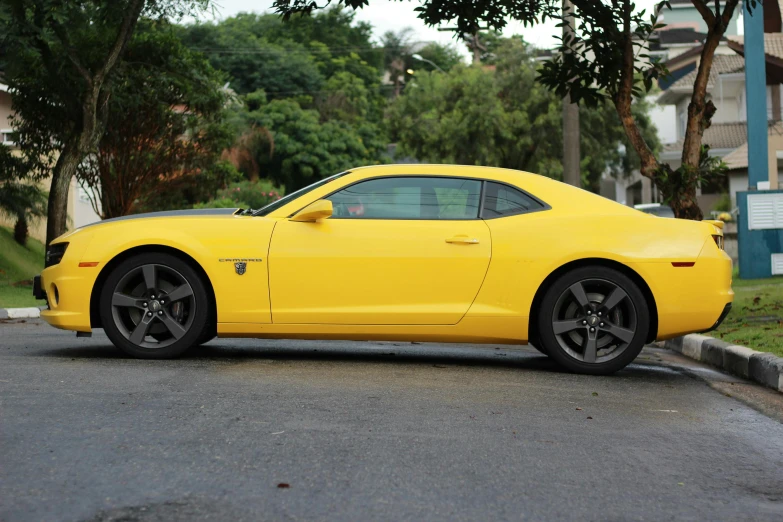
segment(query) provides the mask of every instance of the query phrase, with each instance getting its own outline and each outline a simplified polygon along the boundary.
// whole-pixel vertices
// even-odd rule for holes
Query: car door
[[[360,181],[326,197],[333,203],[333,216],[311,223],[282,220],[275,227],[269,251],[270,291],[273,323],[289,323],[378,325],[399,324],[456,324],[465,314],[479,291],[490,260],[491,238],[488,227],[478,216],[482,184],[481,180],[434,176],[390,176]]]

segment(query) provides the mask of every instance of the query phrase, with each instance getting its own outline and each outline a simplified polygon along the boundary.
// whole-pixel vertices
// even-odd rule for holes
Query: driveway
[[[370,520],[578,519],[583,520],[783,520],[783,401],[780,395],[719,373],[657,348],[646,348],[634,364],[611,378],[559,373],[545,357],[526,347],[393,343],[254,340],[215,340],[178,361],[147,361],[124,358],[100,331],[87,340],[34,321],[0,322],[0,520]]]

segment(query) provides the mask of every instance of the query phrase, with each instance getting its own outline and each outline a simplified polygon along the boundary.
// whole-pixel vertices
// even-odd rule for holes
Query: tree
[[[187,46],[207,56],[212,66],[227,73],[233,89],[241,95],[262,89],[271,97],[284,97],[304,93],[311,94],[319,91],[325,81],[316,61],[303,43],[287,41],[279,42],[271,41],[258,29],[269,24],[264,15],[242,13],[218,23],[207,23],[188,26],[181,30],[181,37]]]
[[[398,32],[388,31],[381,37],[381,43],[384,50],[384,66],[394,87],[393,95],[396,97],[400,95],[402,83],[406,70],[412,65],[412,55],[411,40],[412,28],[408,27],[400,30]]]
[[[428,61],[433,63],[442,70],[447,71],[460,64],[463,63],[463,59],[459,52],[454,46],[448,45],[443,45],[436,42],[430,42],[416,52],[427,61],[420,61],[414,63],[414,69],[431,71],[438,70],[433,66]]]
[[[35,181],[28,176],[29,168],[24,158],[13,154],[6,146],[0,146],[0,213],[16,220],[13,235],[16,242],[24,246],[27,240],[29,231],[28,226],[30,220],[45,217],[47,196],[40,188]]]
[[[2,63],[6,80],[12,93],[20,146],[39,177],[45,177],[51,171],[52,180],[48,203],[47,244],[66,231],[68,189],[79,165],[89,153],[95,150],[103,135],[107,120],[115,70],[123,60],[123,54],[141,15],[168,17],[191,13],[206,0],[86,0],[75,2],[63,2],[59,0],[1,0],[0,5],[0,25],[2,29],[4,53]]]
[[[521,39],[504,39],[496,47],[496,71],[474,67],[457,66],[447,74],[436,73],[417,75],[416,79],[392,105],[387,115],[392,135],[397,139],[400,152],[424,161],[440,163],[477,164],[538,172],[554,178],[561,178],[562,129],[560,123],[561,99],[535,81],[537,64],[534,54]],[[598,192],[601,176],[608,170],[617,176],[629,173],[638,166],[638,158],[632,153],[624,155],[620,152],[626,146],[626,137],[616,114],[608,104],[598,108],[582,108],[584,126],[582,136],[584,155],[582,165],[584,186]],[[639,102],[634,109],[642,121],[646,138],[657,145],[654,128],[643,114],[647,107]]]
[[[172,30],[171,24],[165,21],[142,20],[126,51],[124,62],[117,67],[114,77],[113,95],[109,101],[106,129],[97,147],[78,167],[77,176],[88,189],[94,208],[104,219],[126,215],[163,204],[167,207],[190,206],[194,202],[182,192],[195,192],[192,199],[199,200],[212,194],[228,182],[215,172],[213,167],[221,151],[233,142],[233,135],[223,121],[224,106],[228,95],[221,88],[223,76],[212,68],[204,57],[187,49]]]
[[[284,185],[287,192],[292,192],[324,177],[358,165],[376,164],[382,162],[386,141],[377,126],[366,121],[353,123],[335,119],[321,122],[320,114],[315,109],[303,109],[296,100],[273,100],[267,103],[259,103],[260,93],[256,93],[254,99],[258,106],[244,114],[248,126],[268,129],[272,136],[274,147],[273,154],[265,158],[263,154],[258,155],[262,175],[270,179],[277,185]]]
[[[368,24],[354,21],[355,13],[339,8],[323,10],[313,17],[299,18],[284,24],[276,15],[242,13],[217,23],[202,23],[181,27],[181,36],[186,45],[205,54],[213,66],[228,73],[232,88],[242,95],[263,89],[268,98],[284,98],[305,95],[315,96],[325,89],[324,82],[338,72],[346,70],[359,77],[367,84],[379,81],[383,55],[371,42],[371,28]]]
[[[713,7],[705,0],[691,0],[707,24],[707,34],[700,52],[700,59],[688,112],[681,167],[676,170],[658,161],[650,144],[646,141],[633,112],[633,99],[641,97],[652,88],[654,80],[667,73],[664,65],[645,52],[649,36],[663,25],[657,23],[660,10],[671,5],[666,1],[660,2],[652,15],[636,10],[632,0],[617,0],[607,3],[590,0],[573,0],[576,10],[575,16],[576,36],[561,41],[558,56],[546,63],[540,74],[541,82],[560,96],[570,95],[574,102],[595,106],[607,99],[613,104],[631,144],[641,160],[641,173],[653,181],[680,218],[701,219],[702,213],[695,200],[696,187],[704,174],[700,165],[703,132],[710,124],[715,108],[705,95],[715,51],[740,0],[715,1]],[[493,29],[503,29],[509,18],[530,24],[546,18],[562,19],[560,0],[478,0],[471,2],[452,0],[424,0],[416,9],[421,19],[431,25],[449,21],[455,22],[460,32],[472,32],[485,25]],[[286,18],[295,13],[310,13],[319,6],[309,0],[276,0],[275,6]],[[341,4],[358,9],[366,6],[366,0],[340,0]],[[750,8],[754,8],[758,0],[748,0]]]

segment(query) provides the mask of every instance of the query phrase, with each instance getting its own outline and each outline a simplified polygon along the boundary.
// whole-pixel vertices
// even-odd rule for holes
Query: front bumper
[[[90,309],[91,292],[99,271],[99,268],[80,268],[76,262],[67,263],[63,262],[45,269],[40,276],[34,278],[33,292],[37,299],[46,299],[48,308],[41,312],[41,318],[53,327],[80,332],[91,332]]]
[[[34,277],[33,282],[33,295],[36,299],[41,300],[47,300],[47,296],[42,286],[41,280],[41,276],[39,275]]]

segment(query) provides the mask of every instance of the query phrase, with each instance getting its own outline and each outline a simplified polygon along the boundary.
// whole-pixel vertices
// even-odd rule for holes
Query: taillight
[[[713,238],[717,246],[722,250],[724,250],[724,236],[722,235],[712,235]]]
[[[45,260],[45,267],[49,267],[60,263],[68,246],[68,243],[57,243],[49,247],[46,253]]]

